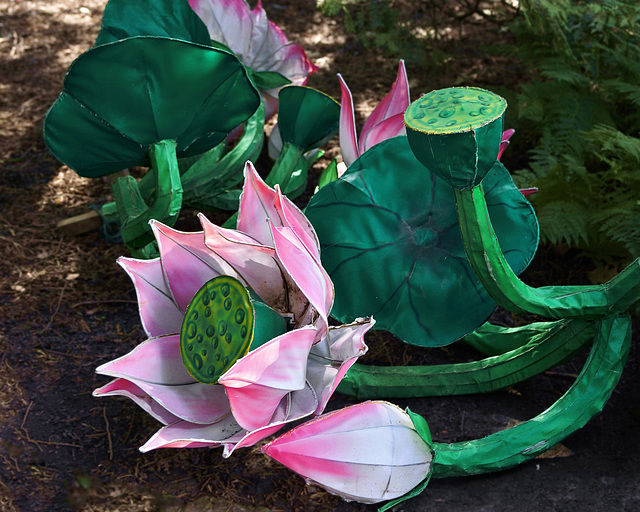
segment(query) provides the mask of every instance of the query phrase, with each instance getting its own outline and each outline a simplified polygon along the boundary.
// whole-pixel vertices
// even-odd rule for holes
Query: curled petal
[[[295,233],[315,259],[320,262],[320,243],[314,228],[306,217],[293,202],[283,195],[278,185],[276,185],[276,200],[275,207],[279,213],[279,217],[283,219],[282,227],[290,227]]]
[[[316,336],[316,330],[311,327],[304,327],[284,334],[259,347],[237,361],[219,380],[226,389],[233,414],[239,424],[249,431],[260,428],[268,424],[282,399],[291,391],[303,389],[305,385],[306,364],[309,351]]]
[[[351,165],[359,156],[358,149],[354,107],[352,95],[347,85],[342,76],[338,73],[341,89],[341,104],[339,130],[339,136],[340,150],[344,161],[347,166]]]
[[[124,396],[130,399],[153,417],[165,425],[173,423],[180,419],[171,413],[162,406],[153,400],[147,393],[134,383],[125,379],[119,378],[113,380],[104,386],[93,391],[93,397],[112,396]]]
[[[403,115],[410,103],[410,97],[408,81],[405,65],[403,60],[401,60],[398,67],[397,77],[392,86],[390,91],[377,106],[366,121],[362,129],[360,141],[358,147],[359,154],[363,153],[376,142],[369,141],[371,134],[378,125],[386,120],[398,115]],[[399,132],[392,136],[399,135]]]
[[[322,266],[297,236],[291,228],[284,227],[278,228],[272,226],[272,234],[277,255],[282,265],[321,317],[323,324],[321,331],[328,325],[327,317],[333,303],[334,297],[333,285],[330,278]]]
[[[406,128],[404,124],[404,114],[402,113],[390,117],[373,126],[370,131],[364,133],[360,142],[362,149],[359,153],[364,153],[374,145],[390,138],[402,135],[406,135]]]
[[[237,449],[242,447],[251,446],[275,433],[287,423],[299,420],[312,414],[317,406],[318,400],[312,387],[307,383],[303,389],[293,391],[285,396],[281,401],[271,419],[267,425],[250,432],[247,432],[243,438],[234,444],[229,443],[225,443],[225,450],[223,456],[228,457]]]
[[[182,322],[183,315],[174,300],[170,290],[167,286],[160,259],[146,260],[138,260],[130,258],[122,257],[118,259],[118,263],[127,273],[134,283],[138,301],[142,326],[148,336],[152,337],[179,332]]]
[[[314,414],[321,414],[334,391],[350,367],[355,363],[358,358],[366,353],[367,347],[364,341],[364,335],[376,322],[372,319],[359,319],[352,324],[335,327],[329,327],[327,334],[320,343],[315,344],[310,351],[307,369],[307,379],[314,389],[318,397],[318,406]]]
[[[513,129],[508,129],[503,132],[502,137],[501,143],[499,149],[497,160],[500,160],[502,155],[510,143],[510,139],[516,131]]]
[[[176,417],[195,423],[213,423],[229,413],[229,405],[223,388],[218,385],[208,385],[197,382],[189,375],[183,364],[180,349],[180,335],[174,335],[151,339],[141,344],[128,354],[101,366],[95,372],[128,380],[144,392],[147,396]]]
[[[206,246],[216,257],[225,262],[228,268],[225,274],[233,276],[239,280],[246,286],[254,290],[262,300],[270,306],[281,311],[288,311],[289,293],[291,288],[276,257],[275,249],[263,245],[250,236],[238,231],[221,228],[209,222],[202,214],[200,220],[204,229]]]
[[[252,163],[248,161],[244,168],[245,180],[240,200],[237,226],[238,230],[251,236],[264,245],[274,247],[269,226],[269,220],[278,225],[283,225],[284,220],[275,205],[276,201],[276,191],[268,186],[260,177]]]
[[[263,447],[263,451],[286,466],[330,491],[350,500],[355,500],[365,503],[374,503],[397,498],[406,494],[427,478],[433,457],[432,450],[416,431],[408,415],[396,406],[385,402],[365,402],[320,417],[295,428]]]
[[[224,443],[235,443],[244,437],[244,431],[237,423],[231,414],[214,423],[205,425],[199,425],[184,421],[180,421],[162,428],[155,434],[140,448],[141,453],[160,448],[175,448],[212,447],[219,446]]]
[[[168,285],[179,308],[184,311],[194,295],[207,281],[222,274],[226,274],[229,269],[224,260],[216,259],[211,251],[206,247],[203,232],[186,233],[175,230],[153,219],[150,223],[158,244],[163,268]]]

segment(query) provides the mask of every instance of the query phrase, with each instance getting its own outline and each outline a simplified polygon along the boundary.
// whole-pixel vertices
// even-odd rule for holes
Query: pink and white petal
[[[499,152],[496,160],[500,160],[502,155],[510,143],[510,139],[516,131],[513,129],[508,129],[503,132],[502,137],[501,143],[499,148]]]
[[[143,260],[121,257],[116,261],[124,269],[132,280],[136,290],[142,326],[148,336],[152,337],[179,332],[182,324],[183,314],[178,307],[166,283],[160,259]]]
[[[373,146],[378,143],[393,137],[404,135],[406,135],[406,127],[404,123],[404,114],[397,114],[382,121],[373,127],[367,133],[363,132],[360,142],[361,150],[361,154],[365,152]]]
[[[133,382],[149,395],[152,399],[178,418],[194,424],[211,424],[230,414],[229,403],[224,388],[218,384],[210,385],[197,382],[181,385],[163,385],[133,379]]]
[[[278,93],[279,89],[272,89],[260,91],[265,110],[265,121],[269,120],[278,112]],[[281,138],[279,147],[275,146],[275,149],[272,149],[272,144],[275,144],[275,140],[273,143],[271,137],[273,134],[273,129],[269,141],[269,156],[275,160],[281,151],[282,149],[282,143]],[[271,155],[275,153],[275,157]]]
[[[364,341],[364,335],[376,322],[372,319],[357,319],[354,323],[337,327],[329,327],[326,337],[319,343],[313,346],[310,352],[307,367],[307,379],[315,391],[318,397],[318,405],[313,414],[321,414],[336,388],[350,367],[356,362],[358,358],[366,353],[368,349]]]
[[[409,492],[428,476],[433,455],[430,447],[420,438],[407,414],[394,405],[384,402],[365,402],[320,417],[293,429],[263,447],[264,452],[298,473],[346,499],[353,499],[363,503],[374,503],[399,497]]]
[[[303,48],[299,45],[289,41],[278,48],[269,65],[267,70],[274,71],[279,73],[291,81],[293,85],[306,85],[309,75],[317,71],[318,67],[309,60]],[[269,93],[274,94],[275,90],[270,88]]]
[[[146,452],[154,449],[165,448],[202,447],[207,446],[213,447],[220,446],[222,443],[229,442],[234,439],[241,439],[236,436],[240,433],[244,434],[242,429],[230,414],[216,423],[205,425],[198,425],[184,421],[180,421],[162,428],[151,437],[140,449],[141,452]]]
[[[247,430],[252,431],[268,424],[283,397],[291,391],[303,389],[305,385],[306,368],[309,351],[316,337],[316,329],[312,327],[304,327],[283,334],[254,350],[239,360],[218,380],[226,389],[232,412],[238,423]]]
[[[304,214],[290,199],[283,195],[278,185],[276,185],[276,201],[275,205],[276,209],[279,213],[279,217],[284,220],[282,226],[291,228],[307,248],[317,261],[320,261],[320,243],[314,228]],[[278,227],[282,227],[274,223]]]
[[[293,287],[289,282],[278,261],[274,248],[263,246],[251,237],[239,231],[221,228],[211,223],[201,215],[200,219],[205,231],[205,242],[209,250],[219,258],[224,260],[227,264],[226,274],[237,278],[246,286],[254,290],[263,301],[273,308],[283,312],[288,312],[289,294]]]
[[[268,425],[247,433],[236,445],[225,444],[225,451],[223,455],[225,458],[231,455],[235,449],[253,445],[280,430],[282,426],[290,422],[294,422],[311,415],[317,407],[318,400],[312,387],[307,382],[303,389],[294,391],[288,394],[282,399]]]
[[[279,217],[277,209],[275,208],[276,192],[266,184],[258,174],[252,163],[248,161],[245,165],[244,173],[245,181],[241,195],[238,216],[237,229],[251,236],[264,245],[272,247],[273,243],[268,223],[269,219],[280,226],[284,220]]]
[[[352,164],[359,156],[357,141],[354,106],[351,93],[347,85],[342,76],[338,73],[341,89],[341,104],[339,130],[339,139],[340,149],[344,163],[348,166]]]
[[[124,396],[132,400],[150,415],[165,425],[173,423],[180,419],[172,414],[159,404],[152,399],[147,393],[134,383],[122,378],[118,378],[113,380],[104,386],[93,391],[93,397],[112,396]]]
[[[205,244],[203,232],[186,233],[175,230],[153,219],[150,223],[159,247],[163,269],[168,285],[179,308],[184,312],[197,291],[208,281],[224,273],[226,269],[215,258]]]
[[[519,189],[520,192],[526,197],[527,197],[539,191],[537,187],[533,187],[531,188],[527,188]]]
[[[360,154],[364,153],[364,147],[363,140],[366,140],[369,132],[377,125],[386,119],[399,114],[404,114],[410,103],[410,96],[408,80],[403,59],[401,60],[398,67],[397,77],[392,86],[390,91],[377,106],[366,121],[361,132],[361,139],[358,148]]]
[[[206,25],[212,40],[218,41],[228,46],[239,58],[245,64],[244,58],[248,56],[251,43],[251,36],[253,32],[253,18],[249,6],[245,0],[189,0],[189,4],[194,11]]]
[[[196,382],[187,371],[183,364],[180,349],[180,334],[171,335],[152,338],[140,344],[127,354],[100,366],[96,369],[96,373],[109,376],[166,385],[178,385]]]
[[[333,305],[334,295],[333,283],[323,267],[297,236],[291,228],[284,227],[280,228],[272,227],[272,234],[277,255],[283,267],[318,313],[322,321],[320,328],[320,334],[324,334],[328,321],[328,315]]]

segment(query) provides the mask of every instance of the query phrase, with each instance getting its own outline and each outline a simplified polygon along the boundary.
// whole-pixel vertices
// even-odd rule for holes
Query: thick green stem
[[[338,391],[361,399],[402,398],[433,396],[444,396],[491,392],[512,385],[560,364],[579,353],[593,336],[593,321],[575,320],[548,322],[544,330],[528,328],[510,329],[504,334],[496,327],[475,338],[484,337],[483,344],[490,346],[493,339],[499,341],[502,336],[513,336],[525,344],[503,354],[472,362],[455,364],[424,366],[398,366],[386,367],[368,366],[357,364],[351,367],[339,386]]]
[[[587,286],[552,286],[536,288],[525,285],[512,271],[501,250],[491,223],[482,184],[466,191],[454,189],[460,226],[467,256],[474,271],[489,294],[503,307],[511,311],[535,314],[551,318],[593,318],[626,311],[640,298],[640,259],[637,259],[617,276],[603,285]]]
[[[149,223],[150,219],[156,219],[168,225],[173,225],[177,219],[182,203],[182,188],[176,154],[176,145],[174,141],[162,141],[153,145],[148,152],[151,162],[150,172],[154,175],[156,192],[152,205],[147,204],[141,194],[136,180],[130,176],[120,178],[113,183],[113,191],[122,228],[122,236],[125,243],[132,251],[140,250],[154,240]]]
[[[434,442],[433,478],[480,474],[509,468],[536,457],[582,427],[595,415],[601,411],[611,394],[621,375],[631,342],[631,319],[626,315],[606,317],[598,321],[593,348],[583,369],[572,386],[556,403],[536,417],[514,427],[477,440],[447,444]]]

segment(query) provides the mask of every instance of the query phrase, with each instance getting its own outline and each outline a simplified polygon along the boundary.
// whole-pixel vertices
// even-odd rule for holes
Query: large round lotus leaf
[[[332,98],[323,93],[312,88],[292,85],[282,88],[279,93],[278,125],[283,142],[288,142],[307,151],[321,146],[336,134],[339,125],[340,105]]]
[[[83,176],[94,177],[112,173],[133,165],[146,165],[148,146],[163,140],[176,140],[179,157],[200,154],[221,142],[231,130],[251,116],[260,104],[259,94],[251,84],[242,65],[236,57],[224,51],[178,40],[153,37],[135,37],[93,48],[79,57],[68,69],[63,91],[46,116],[44,129],[47,146],[56,157]]]
[[[490,316],[496,305],[480,284],[468,262],[461,237],[454,197],[451,187],[431,173],[416,159],[405,136],[387,140],[374,146],[353,163],[342,177],[321,188],[308,205],[306,213],[316,230],[322,246],[322,262],[333,280],[336,296],[332,314],[343,322],[349,322],[358,317],[371,315],[377,320],[376,327],[388,330],[409,343],[424,346],[441,346],[451,343],[478,327]],[[538,243],[538,224],[532,207],[515,186],[507,170],[498,161],[483,182],[492,221],[502,249],[513,270],[519,274],[533,258]]]
[[[157,36],[183,40],[209,46],[210,42],[210,37],[206,26],[190,6],[188,0],[109,0],[104,11],[101,29],[96,41],[96,46],[135,36]]]

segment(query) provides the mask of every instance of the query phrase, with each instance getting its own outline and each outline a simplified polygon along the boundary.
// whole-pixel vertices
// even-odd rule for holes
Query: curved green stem
[[[503,307],[511,311],[529,313],[552,318],[593,318],[626,311],[640,298],[640,258],[636,260],[612,280],[602,285],[588,286],[551,286],[535,288],[526,285],[513,273],[500,248],[489,215],[482,185],[481,184],[468,191],[454,190],[462,236],[469,261],[476,274],[489,294]]]
[[[436,478],[480,474],[509,468],[531,459],[549,449],[569,435],[582,427],[595,415],[601,411],[611,394],[621,375],[631,342],[631,324],[629,316],[605,317],[597,322],[594,344],[585,366],[570,389],[549,408],[536,417],[514,427],[477,440],[446,444],[433,443],[434,455],[432,476]]]
[[[577,354],[589,341],[593,335],[593,321],[577,320],[565,320],[540,324],[535,328],[511,328],[505,333],[497,327],[475,336],[484,338],[483,343],[491,346],[491,340],[498,340],[505,336],[513,336],[525,344],[503,354],[468,363],[425,366],[401,366],[381,367],[356,364],[351,367],[337,389],[342,393],[362,399],[422,397],[427,396],[445,396],[491,392],[514,384],[560,364]],[[539,325],[546,325],[546,329],[541,330]]]
[[[176,154],[176,141],[162,141],[153,145],[149,150],[151,165],[149,173],[153,173],[156,183],[153,203],[149,206],[142,196],[136,180],[130,176],[120,178],[113,183],[113,191],[122,228],[122,236],[125,243],[132,252],[140,251],[154,239],[148,220],[155,219],[172,226],[176,221],[181,208],[183,194]]]

